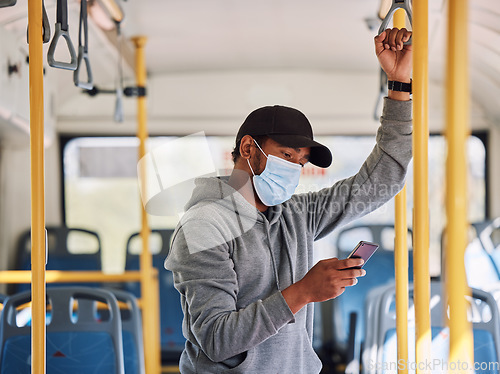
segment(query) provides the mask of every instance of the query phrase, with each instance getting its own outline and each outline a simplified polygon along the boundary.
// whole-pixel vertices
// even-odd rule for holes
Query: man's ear
[[[252,150],[252,146],[254,143],[253,139],[250,135],[246,135],[241,139],[240,146],[240,153],[241,157],[245,159],[249,159],[251,155]]]

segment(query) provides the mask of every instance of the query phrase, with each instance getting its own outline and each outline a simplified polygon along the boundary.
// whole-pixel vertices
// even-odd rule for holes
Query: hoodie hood
[[[244,219],[248,224],[258,222],[263,222],[266,218],[266,216],[262,213],[253,205],[245,199],[241,193],[228,184],[229,180],[229,176],[223,176],[221,177],[213,177],[199,178],[195,179],[195,187],[191,197],[185,206],[185,212],[194,207],[205,207],[210,204],[215,204],[237,213],[237,216]],[[278,221],[282,210],[282,204],[276,206],[268,207],[267,213],[267,219],[271,225]],[[249,177],[248,182],[243,188],[253,188],[252,181]]]
[[[201,240],[196,240],[197,245],[188,245],[190,252],[195,252],[215,247],[232,241],[254,228],[256,224],[264,224],[265,216],[254,206],[245,199],[242,194],[227,184],[229,177],[209,177],[195,179],[195,187],[191,197],[185,207],[186,212],[182,217],[179,223],[178,227],[184,227],[183,230],[188,231],[189,224],[185,227],[187,222],[194,221],[204,224],[204,222],[215,222],[217,226],[224,228],[219,235],[212,235]],[[194,232],[188,233],[187,238],[189,243],[190,238],[198,238],[199,235],[194,227]]]
[[[219,220],[221,227],[225,227],[222,238],[216,239],[212,237],[205,239],[201,250],[212,248],[223,243],[219,241],[229,242],[240,237],[247,232],[253,229],[256,224],[264,226],[268,242],[274,242],[269,236],[271,226],[280,227],[279,231],[281,236],[280,247],[287,257],[290,265],[290,271],[293,282],[295,280],[293,268],[291,264],[291,256],[289,252],[289,242],[287,234],[283,232],[281,212],[282,212],[282,204],[268,208],[267,217],[243,197],[241,193],[228,184],[229,177],[224,177],[199,178],[195,180],[195,188],[192,195],[185,208],[187,212],[181,219],[181,224],[192,219],[202,219]],[[275,255],[271,249],[269,249],[273,267],[277,288],[281,290]],[[249,177],[247,182],[241,189],[253,188],[252,181]],[[227,218],[232,215],[232,219]]]

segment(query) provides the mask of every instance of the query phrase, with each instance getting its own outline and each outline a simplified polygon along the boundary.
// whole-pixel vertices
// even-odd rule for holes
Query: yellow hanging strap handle
[[[87,10],[87,0],[81,0],[80,14],[79,31],[78,64],[77,62],[77,67],[73,74],[73,79],[76,86],[90,91],[93,87],[93,80],[91,67],[88,52],[88,33]],[[81,82],[79,78],[79,74],[83,63],[85,63],[87,75],[87,82]]]
[[[55,29],[55,33],[48,50],[47,59],[49,66],[67,70],[76,70],[78,65],[77,56],[68,31],[68,23],[67,0],[57,0],[57,11]],[[54,56],[58,41],[61,37],[65,38],[70,56],[70,62],[56,61]]]
[[[401,9],[405,11],[407,15],[409,20],[410,26],[412,25],[412,11],[411,4],[410,0],[393,0],[391,7],[383,21],[379,29],[378,34],[380,35],[383,31],[387,29],[390,21],[392,17],[396,10]],[[410,39],[403,44],[407,45],[411,44],[412,40],[411,36]]]

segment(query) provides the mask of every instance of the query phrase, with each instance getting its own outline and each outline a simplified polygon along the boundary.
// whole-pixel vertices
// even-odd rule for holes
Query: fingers
[[[386,30],[383,31],[383,32],[378,35],[375,36],[374,39],[376,43],[383,43],[384,39],[385,41],[386,35]],[[387,30],[389,30],[388,28]]]
[[[391,29],[387,38],[387,41],[385,45],[383,46],[387,49],[392,49],[390,50],[395,51],[398,49],[402,49],[397,47],[399,47],[399,44],[397,42],[398,36],[398,32],[399,34],[400,30],[396,28],[392,28],[394,29]]]
[[[380,34],[375,37],[376,50],[379,51],[383,45],[383,49],[389,49],[393,51],[402,50],[404,47],[404,43],[410,39],[412,33],[405,28],[400,29],[396,28],[387,29]]]
[[[358,277],[362,277],[366,275],[366,271],[360,267],[364,264],[364,260],[360,258],[351,258],[343,260],[337,260],[336,265],[336,269],[340,271],[339,277],[337,285],[344,288],[356,285],[358,282]]]
[[[359,258],[353,258],[341,260],[334,258],[322,260],[312,267],[300,282],[301,286],[309,295],[309,302],[314,301],[316,302],[323,301],[336,297],[343,293],[346,287],[355,286],[358,282],[357,278],[365,275],[367,272],[359,267],[363,264],[363,260]]]
[[[355,278],[347,278],[338,280],[335,287],[342,288],[354,286],[358,283],[358,279],[354,277]]]
[[[376,36],[375,36],[374,40],[375,44],[375,51],[377,56],[385,50],[384,45],[383,43],[386,37],[386,31],[383,31],[382,33]]]
[[[366,271],[360,267],[364,264],[364,260],[361,258],[356,258],[352,257],[354,258],[350,258],[342,260],[338,260],[337,258],[333,258],[320,261],[330,270],[327,271],[341,271],[342,277],[355,277],[364,276],[366,273]]]
[[[405,29],[400,30],[402,31],[402,42],[404,43],[408,41],[409,41],[410,38],[412,34],[412,32]]]
[[[359,277],[362,277],[366,275],[366,271],[364,269],[358,268],[350,268],[348,269],[342,270],[341,277],[343,279],[347,279]]]
[[[324,266],[326,273],[336,274],[338,275],[334,276],[342,279],[347,278],[360,277],[365,275],[366,271],[360,267],[364,264],[364,260],[360,258],[352,258],[341,260],[336,259],[338,258],[333,258],[329,259],[318,261],[318,266]]]
[[[398,30],[396,34],[395,39],[396,48],[397,50],[401,50],[405,47],[404,44],[406,42],[410,39],[412,33],[405,28],[401,28],[403,29]]]
[[[331,259],[329,265],[330,269],[329,271],[333,281],[337,286],[342,287],[347,287],[352,286],[358,283],[357,277],[362,277],[366,275],[366,271],[360,267],[365,262],[360,258],[350,258],[345,260]]]
[[[354,258],[350,258],[343,260],[338,260],[337,269],[348,269],[357,267],[361,267],[364,263],[364,260],[361,258],[352,257]]]

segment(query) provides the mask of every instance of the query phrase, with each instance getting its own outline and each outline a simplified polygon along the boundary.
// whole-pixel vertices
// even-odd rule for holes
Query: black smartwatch
[[[398,81],[393,81],[389,80],[388,83],[388,89],[394,91],[405,92],[412,93],[412,84],[410,80],[410,83],[406,83]]]

